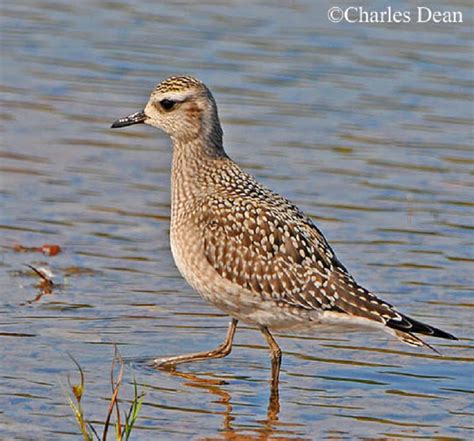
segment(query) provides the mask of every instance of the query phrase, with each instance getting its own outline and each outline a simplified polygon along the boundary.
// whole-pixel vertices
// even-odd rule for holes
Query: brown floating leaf
[[[15,244],[12,248],[14,251],[19,252],[40,252],[48,256],[55,256],[61,252],[62,250],[60,246],[55,244],[45,244],[40,247],[27,247],[23,245],[19,244]]]

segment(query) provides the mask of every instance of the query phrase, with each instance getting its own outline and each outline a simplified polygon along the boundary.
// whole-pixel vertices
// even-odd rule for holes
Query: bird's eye
[[[175,106],[176,102],[172,100],[166,99],[164,99],[160,101],[160,105],[164,110],[169,111]]]

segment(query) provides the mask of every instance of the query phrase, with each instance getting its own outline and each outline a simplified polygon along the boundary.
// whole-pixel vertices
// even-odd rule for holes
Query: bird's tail
[[[439,351],[438,351],[418,337],[413,334],[416,333],[434,337],[453,340],[457,340],[457,338],[451,334],[427,324],[418,321],[402,314],[399,313],[400,319],[390,319],[386,324],[387,330],[403,342],[411,346],[420,347],[424,347],[430,349],[439,355]]]
[[[441,356],[440,352],[430,345],[425,342],[421,339],[413,334],[393,329],[391,329],[391,333],[397,337],[401,341],[411,346],[416,347],[424,347],[431,350],[437,354]]]

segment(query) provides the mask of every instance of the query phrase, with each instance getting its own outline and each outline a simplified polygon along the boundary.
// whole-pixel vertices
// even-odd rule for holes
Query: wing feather
[[[211,208],[208,214],[204,230],[204,252],[208,261],[220,275],[250,291],[263,299],[271,299],[308,310],[317,310],[330,311],[352,315],[384,323],[390,319],[397,320],[399,315],[391,306],[357,284],[337,258],[322,234],[308,217],[283,198],[276,199],[273,195],[271,205],[266,199],[249,197],[237,198],[233,195],[232,203],[220,200],[207,204]]]

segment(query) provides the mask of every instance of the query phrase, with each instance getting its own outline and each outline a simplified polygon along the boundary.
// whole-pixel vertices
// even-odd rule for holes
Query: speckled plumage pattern
[[[423,342],[411,333],[415,332],[445,338],[455,338],[448,333],[408,318],[358,284],[339,261],[319,229],[292,203],[261,185],[250,175],[241,170],[225,153],[215,101],[205,85],[191,76],[170,77],[156,87],[144,111],[144,122],[162,128],[170,135],[173,143],[171,239],[172,252],[179,270],[188,282],[208,301],[235,318],[257,326],[273,329],[297,328],[309,330],[321,324],[359,324],[383,328],[410,345],[423,346]],[[162,100],[174,101],[173,110],[163,109]]]

